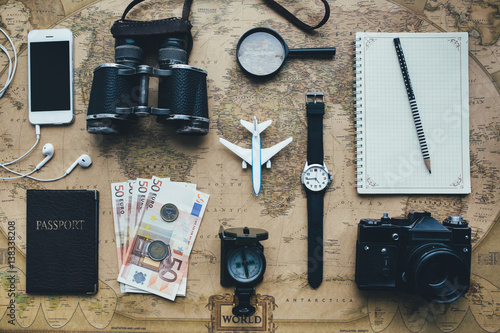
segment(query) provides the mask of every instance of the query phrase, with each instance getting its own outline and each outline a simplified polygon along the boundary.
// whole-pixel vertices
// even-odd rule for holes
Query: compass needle
[[[242,262],[245,272],[245,274],[248,280],[249,277],[248,262],[247,263],[245,252],[243,247],[242,250],[242,256],[243,262]]]

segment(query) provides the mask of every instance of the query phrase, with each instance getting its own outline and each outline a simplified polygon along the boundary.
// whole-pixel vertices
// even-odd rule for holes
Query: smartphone
[[[54,125],[71,123],[73,119],[73,35],[70,29],[39,29],[37,30],[31,30],[28,34],[28,73],[29,95],[29,119],[30,123],[40,125]]]

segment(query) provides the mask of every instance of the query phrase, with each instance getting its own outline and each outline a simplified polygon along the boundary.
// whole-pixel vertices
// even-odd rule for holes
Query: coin
[[[179,214],[178,208],[175,205],[171,203],[167,203],[162,206],[160,213],[163,220],[167,222],[172,222],[176,220]]]
[[[151,242],[148,247],[147,252],[151,259],[158,261],[160,261],[167,257],[167,256],[169,252],[168,246],[163,242],[158,240]]]

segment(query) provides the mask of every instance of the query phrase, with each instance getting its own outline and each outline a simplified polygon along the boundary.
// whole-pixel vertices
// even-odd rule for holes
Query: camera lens
[[[449,270],[445,262],[443,262],[442,258],[435,258],[435,260],[429,262],[426,271],[422,274],[422,278],[424,283],[430,286],[438,286],[446,281],[449,276]]]
[[[449,247],[443,244],[426,244],[414,250],[410,256],[405,276],[409,287],[419,294],[427,300],[437,303],[450,303],[457,299],[467,292],[470,282],[470,275],[469,268],[465,260],[455,251]]]

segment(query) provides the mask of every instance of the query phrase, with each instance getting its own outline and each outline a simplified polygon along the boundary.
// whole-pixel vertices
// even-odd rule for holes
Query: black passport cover
[[[93,294],[98,292],[98,208],[99,198],[97,190],[27,190],[27,246],[26,289],[27,293],[48,294]]]

